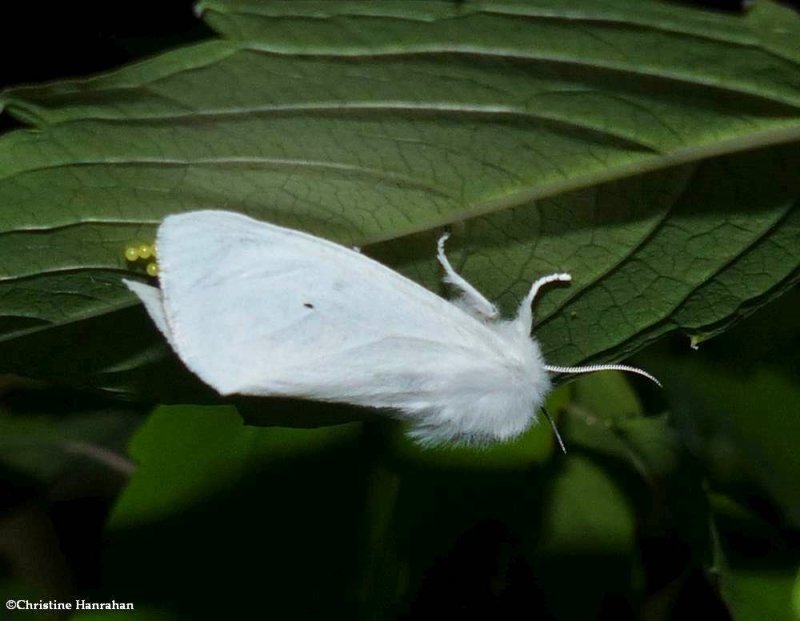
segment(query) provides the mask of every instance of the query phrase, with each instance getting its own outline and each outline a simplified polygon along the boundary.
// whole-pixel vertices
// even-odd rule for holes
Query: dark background
[[[145,0],[134,3],[88,2],[31,2],[2,13],[4,32],[0,40],[0,87],[82,76],[107,70],[179,45],[212,37],[214,33],[192,14],[192,2]],[[463,617],[511,618],[516,610],[524,610],[529,618],[551,619],[539,594],[530,590],[533,569],[518,555],[520,543],[502,521],[480,520],[453,542],[449,552],[431,564],[416,600],[404,614],[410,619],[456,614]],[[29,550],[31,558],[58,550],[67,566],[51,567],[47,571],[68,574],[69,590],[103,590],[103,526],[113,499],[124,480],[93,487],[93,493],[83,497],[68,494],[55,501],[39,499],[40,490],[32,482],[12,476],[0,477],[0,516],[25,503],[34,504],[26,530],[42,529],[46,536],[24,540],[50,542],[39,550]],[[648,574],[639,578],[651,595],[683,573],[680,590],[674,597],[674,618],[704,614],[709,619],[730,619],[718,596],[713,579],[699,570],[685,533],[655,529],[640,540],[641,552]],[[797,291],[750,319],[745,327],[710,342],[701,353],[710,365],[756,366],[767,360],[797,371],[800,336],[797,319],[788,329],[785,322],[797,306]],[[215,584],[218,593],[269,592],[254,554],[292,556],[291,544],[263,549],[244,536],[231,539],[232,551],[205,550],[200,542],[196,548],[175,551],[188,557],[196,556],[199,571],[185,580],[170,574],[170,567],[129,567],[116,577],[134,581],[138,572],[152,570],[168,584],[163,597],[190,598],[201,588],[204,563],[214,572],[227,562],[253,563],[253,574],[250,584]],[[734,524],[733,554],[749,558],[768,554],[795,555],[800,548],[797,531],[785,530],[777,540],[758,533],[738,532],[740,525]],[[43,391],[33,398],[27,395],[4,398],[12,407],[36,411],[51,407],[102,410],[107,404],[64,391]],[[121,542],[116,554],[167,545],[181,524],[164,524],[158,532],[145,533],[146,537]],[[215,520],[232,529],[229,516],[235,510],[236,496],[212,506],[198,509],[198,539],[202,538],[201,528],[213,528]],[[542,588],[559,580],[566,599],[580,597],[587,584],[575,581],[557,563],[545,566],[549,576]],[[601,607],[601,619],[635,619],[624,595],[610,593]],[[322,481],[335,486],[336,476],[350,476],[345,452],[321,456],[328,471]],[[775,508],[756,491],[748,490],[750,504],[764,519],[780,521]],[[738,1],[709,0],[695,3],[714,10],[739,11],[746,3]],[[644,357],[685,350],[685,343],[676,337],[661,344]],[[292,477],[317,481],[314,489],[320,489],[319,464],[305,464],[306,471],[292,472]],[[298,511],[315,512],[314,504],[290,491],[283,491]],[[503,588],[491,585],[499,557],[505,556]],[[19,126],[6,115],[0,115],[0,132]],[[334,546],[328,552],[342,555],[341,565],[346,567],[348,550]],[[495,481],[488,481],[485,487],[504,501]],[[594,559],[598,577],[607,567],[604,559]],[[761,336],[758,347],[751,347],[746,338],[754,333]],[[304,597],[303,588],[285,593],[287,599]],[[256,598],[245,597],[240,613],[244,613]],[[321,516],[314,513],[306,519],[309,530]],[[18,572],[18,567],[0,567],[0,575]],[[310,574],[308,587],[322,577]],[[213,614],[232,614],[230,607]],[[583,559],[588,569],[592,569],[592,559]],[[687,468],[701,467],[690,460]],[[195,619],[204,609],[191,612]],[[254,489],[265,482],[252,482]],[[346,497],[332,502],[347,503]]]

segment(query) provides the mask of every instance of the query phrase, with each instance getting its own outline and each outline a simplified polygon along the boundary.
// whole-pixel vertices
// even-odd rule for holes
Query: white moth
[[[532,336],[532,304],[543,284],[570,280],[569,274],[554,274],[535,281],[513,320],[501,320],[497,308],[453,270],[443,251],[447,235],[439,240],[438,259],[445,271],[444,280],[461,291],[462,297],[454,304],[360,253],[320,238],[225,211],[196,211],[167,217],[158,229],[157,238],[160,289],[133,281],[124,282],[140,298],[160,331],[188,368],[221,394],[294,397],[386,409],[411,423],[410,434],[422,443],[481,443],[513,439],[530,426],[551,387],[550,373],[581,373],[602,370],[624,370],[655,378],[636,368],[616,364],[581,367],[560,367],[545,364],[537,341]]]

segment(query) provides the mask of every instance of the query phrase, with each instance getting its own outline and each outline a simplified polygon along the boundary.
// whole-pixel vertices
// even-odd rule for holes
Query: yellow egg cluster
[[[158,266],[156,261],[157,253],[157,249],[155,244],[146,244],[132,244],[126,247],[124,253],[125,258],[128,262],[149,261],[146,265],[146,272],[149,276],[154,277],[158,275]]]

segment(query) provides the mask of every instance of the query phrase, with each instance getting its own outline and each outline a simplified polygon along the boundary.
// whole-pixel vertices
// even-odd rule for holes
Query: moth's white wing
[[[325,240],[224,211],[199,211],[168,217],[159,229],[157,241],[164,313],[173,346],[192,372],[223,394],[286,395],[416,411],[432,407],[431,399],[448,399],[447,386],[460,385],[466,399],[474,392],[477,399],[510,388],[508,344],[493,331],[443,299],[367,257]]]
[[[163,301],[160,289],[135,281],[123,279],[123,283],[134,293],[140,298],[154,323],[170,344],[175,347],[172,338],[163,307]]]

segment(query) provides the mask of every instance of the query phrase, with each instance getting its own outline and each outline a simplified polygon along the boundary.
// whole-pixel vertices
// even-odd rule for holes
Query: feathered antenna
[[[634,373],[646,377],[660,387],[663,387],[659,380],[647,372],[639,368],[620,364],[600,364],[587,366],[571,367],[544,365],[545,370],[552,373],[579,374],[590,373],[598,371],[602,371],[613,370]]]

